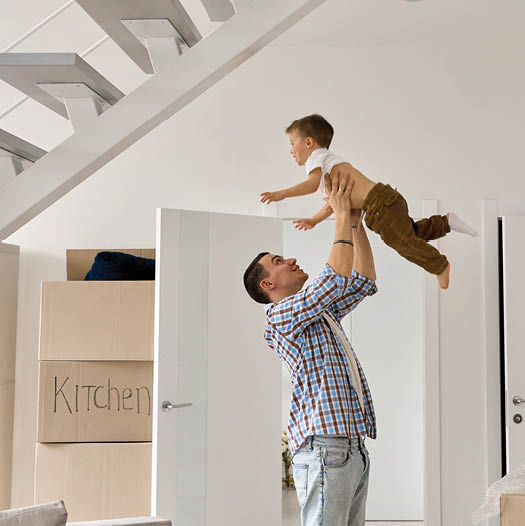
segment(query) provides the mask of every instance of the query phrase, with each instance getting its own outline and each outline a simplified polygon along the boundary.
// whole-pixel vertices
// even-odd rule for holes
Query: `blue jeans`
[[[301,526],[364,526],[370,462],[363,438],[355,439],[325,436],[309,436],[292,458],[293,474],[298,500],[301,507]]]

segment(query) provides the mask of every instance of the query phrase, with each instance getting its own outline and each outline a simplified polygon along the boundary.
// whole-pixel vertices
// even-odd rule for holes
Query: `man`
[[[285,259],[278,255],[263,252],[253,260],[244,275],[245,288],[254,300],[265,304],[267,320],[265,336],[268,344],[284,362],[291,376],[293,387],[291,409],[288,428],[290,448],[293,455],[293,473],[301,512],[302,526],[364,526],[369,470],[369,458],[364,442],[364,437],[376,438],[375,416],[371,396],[365,376],[340,324],[341,319],[364,299],[377,291],[373,256],[364,228],[358,228],[360,214],[358,210],[352,211],[350,197],[352,185],[347,176],[336,174],[331,185],[326,177],[327,201],[335,213],[335,238],[327,264],[312,284],[301,290],[308,277],[293,258]]]

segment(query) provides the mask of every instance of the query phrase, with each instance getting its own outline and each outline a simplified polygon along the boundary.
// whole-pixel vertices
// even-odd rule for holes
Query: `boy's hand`
[[[310,218],[306,219],[298,219],[293,221],[294,227],[299,230],[309,230],[315,227],[317,223]]]
[[[270,204],[271,202],[275,202],[283,200],[285,198],[284,191],[280,190],[282,191],[266,192],[260,193],[261,197],[260,202],[263,203]]]

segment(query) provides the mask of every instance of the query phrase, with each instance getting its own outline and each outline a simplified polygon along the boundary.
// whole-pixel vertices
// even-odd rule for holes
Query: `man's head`
[[[284,298],[299,292],[309,277],[297,264],[295,258],[291,258],[285,259],[281,256],[266,252],[262,252],[254,258],[245,272],[244,277],[244,285],[250,297],[259,303],[265,304],[279,301]]]
[[[321,115],[313,114],[294,121],[287,127],[285,131],[289,136],[291,147],[290,152],[299,166],[303,166],[313,150],[320,148],[329,148],[334,134],[334,128]]]

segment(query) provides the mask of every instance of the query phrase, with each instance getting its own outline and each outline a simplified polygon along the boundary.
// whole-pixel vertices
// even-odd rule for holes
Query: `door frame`
[[[485,478],[485,487],[488,487],[502,476],[502,460],[501,455],[502,449],[501,432],[500,359],[500,328],[499,305],[500,300],[499,285],[499,264],[498,255],[499,251],[498,220],[499,216],[497,200],[482,200],[482,252],[483,310],[483,328],[482,338],[485,382],[484,407],[485,432],[483,436],[483,448],[486,461]],[[496,516],[488,521],[489,526],[496,526],[500,522]]]
[[[485,424],[484,443],[484,451],[486,462],[485,482],[487,487],[502,477],[501,405],[500,366],[500,322],[499,311],[500,293],[499,288],[498,223],[499,217],[517,215],[525,216],[525,200],[506,200],[487,199],[482,201],[482,238],[483,272],[483,337],[482,335],[485,378],[484,409]],[[488,524],[492,526],[498,526],[500,521],[496,517],[489,519]]]
[[[422,317],[423,326],[422,331],[422,345],[424,352],[423,362],[424,372],[424,521],[425,526],[441,526],[441,447],[440,374],[439,313],[439,290],[435,277],[422,271],[422,304],[423,308]],[[305,198],[300,198],[277,203],[273,203],[269,206],[262,205],[262,216],[277,217],[283,220],[300,217],[307,217],[320,206],[319,199]],[[438,213],[439,205],[438,200],[409,200],[408,204],[412,217],[427,217]],[[439,247],[439,241],[434,241],[432,245]]]

